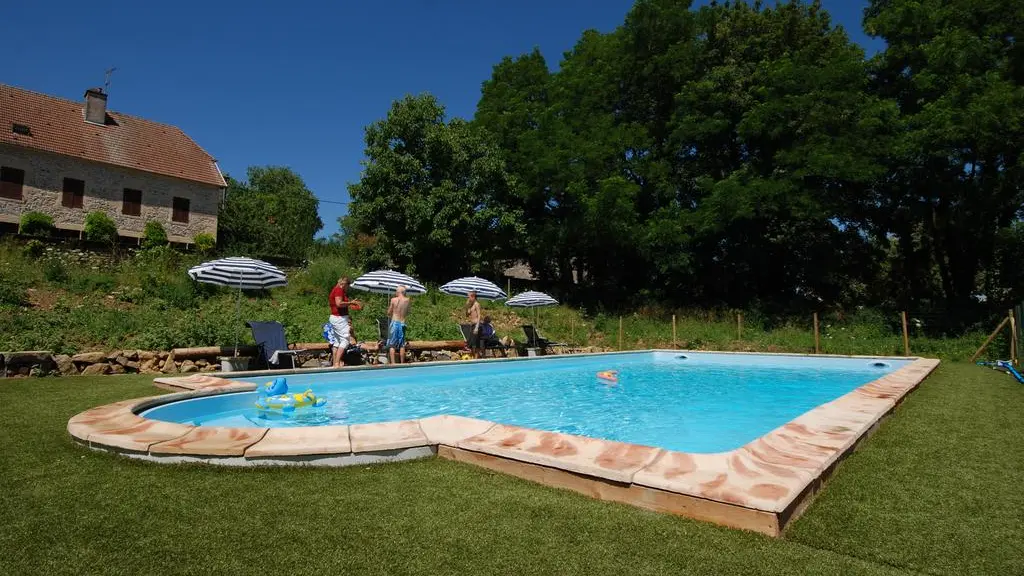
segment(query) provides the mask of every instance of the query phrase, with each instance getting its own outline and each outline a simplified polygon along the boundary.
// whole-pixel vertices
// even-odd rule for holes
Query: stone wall
[[[38,211],[51,215],[58,229],[81,231],[87,213],[99,210],[105,212],[114,219],[122,236],[141,237],[146,221],[158,221],[165,227],[172,242],[191,243],[196,234],[207,233],[216,236],[218,206],[223,193],[220,188],[194,182],[12,146],[0,144],[0,165],[24,170],[25,176],[22,201],[0,198],[0,221],[18,223],[23,212]],[[62,205],[63,180],[66,176],[86,182],[82,208],[67,208]],[[142,190],[141,215],[131,216],[122,214],[124,188]],[[189,223],[172,222],[172,197],[190,199]]]

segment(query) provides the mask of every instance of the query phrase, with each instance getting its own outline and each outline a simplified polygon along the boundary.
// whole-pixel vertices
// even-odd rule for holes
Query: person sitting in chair
[[[492,321],[490,316],[484,316],[481,322],[479,332],[479,344],[482,349],[491,348],[501,348],[504,356],[505,353],[502,342],[497,336],[493,326]]]

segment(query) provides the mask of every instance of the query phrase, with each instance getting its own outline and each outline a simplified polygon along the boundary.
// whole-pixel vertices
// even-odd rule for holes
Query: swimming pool
[[[445,414],[469,417],[511,425],[694,453],[715,453],[736,449],[766,434],[814,408],[909,364],[912,360],[652,351],[577,357],[568,356],[519,361],[417,366],[393,370],[371,370],[292,375],[287,377],[291,393],[309,389],[328,400],[324,410],[291,419],[264,419],[255,408],[255,391],[189,399],[153,407],[140,414],[143,418],[199,426],[263,428],[359,424],[416,419]],[[610,383],[595,377],[597,371],[618,370],[618,382]]]

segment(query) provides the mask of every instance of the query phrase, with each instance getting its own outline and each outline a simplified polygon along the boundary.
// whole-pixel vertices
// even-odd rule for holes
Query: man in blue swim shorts
[[[388,339],[387,343],[390,364],[396,363],[396,350],[398,350],[397,363],[403,363],[406,351],[405,326],[406,318],[410,304],[410,300],[406,295],[406,286],[399,286],[396,291],[396,296],[391,299],[387,312],[390,319]]]

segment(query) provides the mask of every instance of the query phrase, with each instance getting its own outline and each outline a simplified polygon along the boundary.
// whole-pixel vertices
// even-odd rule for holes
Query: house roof
[[[84,118],[84,101],[76,102],[11,86],[0,84],[0,143],[15,145],[78,158],[197,182],[219,187],[227,186],[215,159],[178,128],[171,126],[108,110],[106,125],[87,123]],[[14,124],[28,126],[31,136],[15,133]]]

